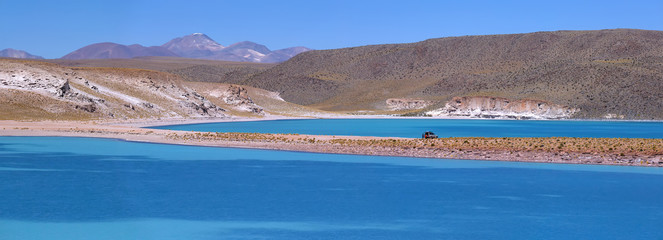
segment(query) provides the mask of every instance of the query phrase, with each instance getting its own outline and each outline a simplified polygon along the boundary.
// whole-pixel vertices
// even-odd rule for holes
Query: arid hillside
[[[99,67],[69,67],[41,61],[6,59],[0,59],[0,120],[104,120],[151,119],[166,118],[170,119],[213,118],[227,118],[233,116],[260,117],[267,114],[278,115],[282,114],[304,116],[308,114],[322,114],[322,112],[282,101],[277,93],[236,85],[217,83],[190,82],[175,74],[144,69]]]
[[[122,59],[91,59],[75,60],[55,59],[46,61],[69,67],[87,67],[120,68],[143,69],[174,73],[182,77],[185,81],[200,82],[210,82],[239,83],[252,76],[276,65],[277,64],[259,63],[237,62],[197,59],[173,57],[140,57],[142,58]]]
[[[580,110],[572,117],[579,118],[603,118],[607,116],[630,119],[663,119],[663,32],[625,29],[593,31],[564,31],[521,34],[455,37],[432,39],[416,43],[368,46],[340,49],[304,52],[285,62],[238,82],[236,78],[218,79],[225,82],[239,83],[278,92],[287,101],[328,110],[364,110],[387,109],[387,100],[394,98],[416,99],[435,102],[426,109],[441,108],[454,97],[477,96],[500,97],[516,100],[523,99],[533,99],[558,104]]]

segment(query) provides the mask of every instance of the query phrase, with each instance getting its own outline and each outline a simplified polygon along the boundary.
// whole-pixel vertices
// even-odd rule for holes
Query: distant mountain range
[[[25,51],[8,48],[7,49],[1,50],[0,53],[0,57],[13,58],[36,59],[43,59],[43,57],[39,56],[33,55]]]
[[[286,61],[297,54],[311,50],[305,47],[294,47],[272,51],[263,45],[248,41],[241,42],[225,47],[215,41],[206,35],[201,33],[196,33],[176,38],[160,46],[146,47],[138,44],[130,45],[124,45],[113,43],[98,43],[86,46],[66,55],[61,58],[70,60],[89,59],[128,58],[151,56],[171,56],[191,58],[244,62],[273,63]]]
[[[162,47],[156,46],[150,47],[146,47],[137,44],[129,45],[124,45],[108,42],[103,43],[98,43],[89,45],[79,49],[64,56],[62,59],[74,60],[85,59],[97,59],[120,58],[129,58],[149,56],[178,56],[178,55]]]

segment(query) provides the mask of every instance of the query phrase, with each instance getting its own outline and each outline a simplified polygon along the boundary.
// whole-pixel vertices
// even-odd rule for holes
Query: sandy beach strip
[[[386,156],[398,156],[449,159],[459,159],[577,164],[617,165],[663,167],[663,139],[606,139],[584,138],[445,138],[434,140],[388,137],[338,136],[286,134],[231,133],[216,133],[137,128],[151,124],[145,123],[114,124],[91,122],[28,122],[2,120],[0,124],[0,136],[55,136],[109,138],[140,142],[204,146],[281,150],[310,152]],[[185,120],[177,123],[190,123]]]

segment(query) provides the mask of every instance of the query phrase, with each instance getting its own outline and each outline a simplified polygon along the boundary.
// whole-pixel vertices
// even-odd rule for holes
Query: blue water
[[[289,120],[233,122],[162,126],[153,128],[179,130],[215,132],[248,132],[271,133],[292,133],[322,135],[380,136],[385,137],[402,137],[419,138],[424,131],[432,131],[441,137],[608,137],[631,138],[663,138],[663,122],[606,121],[526,121],[504,120],[481,120],[417,119],[308,119],[304,120]]]
[[[321,154],[293,152],[184,146],[140,143],[103,139],[49,137],[0,137],[0,239],[287,239],[663,239],[663,168],[545,164]]]

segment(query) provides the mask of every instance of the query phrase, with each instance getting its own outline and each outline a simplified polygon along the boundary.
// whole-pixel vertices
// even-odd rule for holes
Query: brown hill
[[[302,53],[285,62],[258,74],[253,75],[239,83],[278,92],[287,101],[330,110],[386,109],[385,100],[392,98],[414,98],[438,102],[437,107],[443,106],[444,102],[456,96],[484,96],[507,97],[511,99],[537,99],[581,109],[574,117],[587,118],[599,118],[609,114],[623,115],[630,119],[663,119],[663,69],[663,32],[625,29],[593,31],[564,31],[521,34],[455,37],[432,39],[416,43],[367,46],[332,50],[312,51]]]
[[[173,57],[142,57],[130,59],[90,59],[72,60],[60,59],[44,60],[49,62],[56,63],[60,65],[74,67],[99,67],[122,68],[129,68],[153,70],[173,73],[179,75],[187,81],[200,82],[217,82],[236,83],[241,82],[255,74],[259,73],[276,65],[274,64],[224,61]]]

